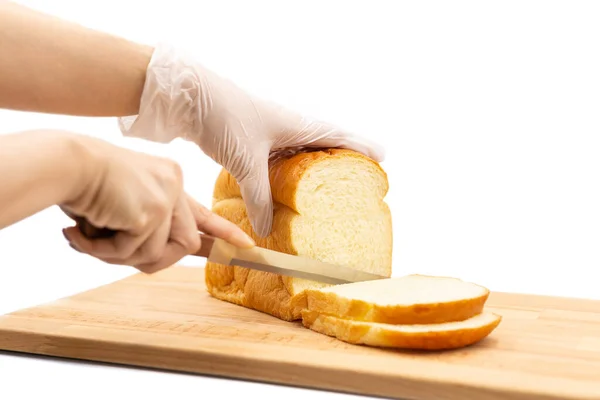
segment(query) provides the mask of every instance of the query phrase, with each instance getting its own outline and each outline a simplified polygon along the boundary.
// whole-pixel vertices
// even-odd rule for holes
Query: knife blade
[[[209,261],[224,265],[243,267],[293,277],[331,284],[340,284],[382,279],[387,279],[387,277],[323,262],[305,257],[287,254],[255,246],[251,248],[239,248],[221,239],[200,232],[201,248],[192,255],[205,258]],[[116,232],[109,229],[95,227],[82,217],[75,219],[81,232],[90,239],[103,239],[112,237]]]
[[[251,248],[239,248],[221,239],[201,233],[201,248],[193,255],[205,258],[209,261],[224,265],[237,266],[288,276],[332,284],[340,284],[381,279],[387,279],[387,277],[323,262],[305,257],[287,254],[255,246]]]

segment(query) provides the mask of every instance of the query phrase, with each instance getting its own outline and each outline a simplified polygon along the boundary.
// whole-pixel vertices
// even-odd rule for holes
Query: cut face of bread
[[[397,325],[356,321],[319,314],[313,311],[306,310],[302,312],[304,326],[314,331],[352,344],[401,349],[438,350],[456,349],[474,344],[488,336],[501,322],[501,317],[493,313],[485,312],[462,321],[437,324],[407,325]]]
[[[387,175],[376,162],[358,153],[349,150],[334,149],[303,152],[280,159],[270,165],[270,179],[274,204],[274,219],[270,236],[261,239],[253,232],[239,188],[234,178],[223,169],[215,185],[213,205],[213,212],[237,224],[256,241],[258,246],[282,252],[358,269],[389,277],[392,271],[392,224],[390,212],[384,198],[388,190]],[[296,320],[301,318],[301,311],[306,308],[305,288],[326,288],[326,284],[237,267],[225,266],[213,263],[206,263],[206,283],[209,293],[217,298],[264,312],[285,320]]]
[[[342,318],[370,322],[394,324],[431,324],[464,320],[481,313],[489,295],[489,290],[481,286],[454,278],[419,275],[410,275],[402,277],[346,284],[317,289],[306,290],[307,309],[322,314]]]

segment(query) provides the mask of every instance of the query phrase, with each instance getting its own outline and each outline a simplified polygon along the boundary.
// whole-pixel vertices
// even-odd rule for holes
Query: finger
[[[142,264],[154,263],[161,259],[169,240],[171,230],[172,218],[172,213],[169,213],[167,218],[162,219],[157,228],[149,235],[147,240],[139,246],[135,252],[128,257],[123,258],[123,264],[134,266]],[[111,257],[119,257],[120,254],[116,253]]]
[[[298,123],[286,136],[285,142],[275,144],[278,148],[295,147],[341,148],[357,151],[378,162],[382,162],[385,158],[385,149],[378,144],[366,138],[347,132],[332,125],[317,121],[311,121],[301,118]]]
[[[153,273],[170,266],[174,264],[182,258],[197,251],[200,246],[200,239],[198,229],[197,229],[193,213],[187,200],[188,196],[183,193],[178,199],[173,214],[169,238],[168,242],[160,259],[154,262],[136,264],[135,267],[141,271],[147,273]]]
[[[70,232],[65,234],[65,236],[69,235],[74,238],[74,241],[69,241],[68,243],[71,248],[77,252],[91,256],[99,260],[108,264],[119,265],[136,266],[127,264],[125,259],[119,258],[98,256],[94,256],[84,251],[77,247],[77,239],[78,241],[77,234],[78,230],[75,226],[75,230],[68,228],[62,231],[65,232],[65,231]]]
[[[243,248],[256,246],[255,242],[238,226],[232,222],[212,212],[200,204],[190,197],[188,197],[188,202],[193,213],[197,225],[197,229],[205,233],[222,239],[232,244]]]
[[[63,234],[71,246],[76,248],[79,252],[86,253],[91,255],[90,250],[92,249],[91,242],[81,231],[78,226],[72,226],[67,228],[63,229]],[[98,239],[98,241],[113,240],[111,239]]]
[[[85,236],[89,237],[93,236],[96,237],[101,236],[110,231],[104,228],[98,228],[91,225],[87,219],[74,213],[65,206],[61,205],[60,208],[66,216],[75,222],[77,227],[83,232]]]
[[[137,237],[123,233],[119,233],[120,237],[115,237],[116,244],[107,242],[112,239],[92,239],[91,244],[97,246],[94,248],[85,248],[86,252],[95,257],[104,261],[114,264],[133,266],[140,264],[153,263],[161,258],[168,240],[169,235],[171,218],[167,218],[159,225],[157,229],[151,232],[147,240],[143,243],[130,255],[128,249],[132,246],[131,243],[136,243],[139,237]],[[73,242],[80,246],[83,244],[78,242],[74,238]],[[100,248],[103,243],[99,241],[103,241],[107,244],[104,248]],[[125,244],[120,246],[118,240]],[[91,242],[86,238],[87,243]],[[127,249],[125,252],[121,249]]]
[[[197,251],[200,246],[200,236],[195,221],[193,213],[187,200],[187,195],[183,194],[178,198],[173,214],[168,241],[160,258],[152,262],[147,262],[137,263],[133,266],[146,273],[152,273],[172,265],[184,257]]]
[[[173,218],[169,241],[178,243],[190,254],[196,252],[200,246],[200,238],[192,205],[189,200],[190,198],[187,194],[182,193],[177,202],[177,203]]]
[[[121,264],[120,260],[113,259],[99,258],[98,259],[100,260],[107,263],[114,264]],[[75,251],[79,253],[85,254],[82,250],[77,247],[73,242],[68,241],[68,245]],[[66,229],[63,229],[63,233],[68,229],[69,228],[64,228]],[[88,254],[87,254],[85,255],[92,256]],[[66,238],[66,233],[65,236]]]
[[[161,245],[161,253],[146,259],[144,253],[148,247],[155,249],[157,245],[148,241],[141,246],[133,257],[121,262],[133,266],[143,272],[151,273],[167,267],[175,263],[187,255],[196,252],[200,245],[200,238],[193,214],[187,201],[187,197],[184,193],[178,198],[168,227],[166,243]]]
[[[71,248],[76,251],[80,253],[82,252],[71,243],[68,243]]]
[[[90,239],[82,233],[78,226],[66,228],[63,232],[65,236],[72,246],[76,247],[80,253],[84,253],[106,262],[111,259],[110,264],[132,265],[127,263],[127,260],[139,255],[139,251],[134,251],[132,255],[128,255],[128,248],[121,243],[128,244],[125,242],[134,243],[139,242],[139,237],[132,236],[124,232],[117,232],[114,237],[106,238],[96,238]],[[122,249],[127,250],[127,252],[123,252]]]
[[[119,232],[114,236],[110,238],[98,238],[90,239],[82,232],[78,226],[73,226],[63,230],[63,233],[68,241],[73,245],[78,248],[80,252],[86,253],[97,258],[107,257],[115,254],[117,246],[115,243],[118,239],[123,240],[123,237],[127,235],[123,232]]]
[[[147,274],[151,274],[171,266],[176,263],[181,259],[186,256],[190,254],[189,249],[177,242],[172,241],[167,244],[161,258],[161,259],[156,262],[150,263],[140,264],[133,266],[137,269]]]
[[[251,166],[252,170],[241,179],[236,179],[240,187],[242,197],[246,206],[248,217],[255,233],[261,237],[265,237],[269,235],[272,227],[273,209],[272,197],[269,177],[268,154],[263,159],[258,160]]]
[[[74,214],[74,213],[64,206],[60,206],[61,212],[62,210],[64,214],[74,221],[78,219],[78,216]]]
[[[74,250],[80,253],[83,253],[80,249],[68,239],[65,233],[65,229],[63,229],[63,234],[67,240],[68,245]]]
[[[79,227],[68,228],[65,232],[69,236],[69,240],[77,245],[80,250],[93,256],[99,258],[114,258],[123,260],[132,258],[134,254],[139,253],[137,250],[143,245],[156,230],[155,226],[160,225],[164,221],[158,218],[155,221],[144,229],[141,234],[133,235],[128,232],[122,231],[116,232],[113,236],[106,238],[91,238],[82,233]]]

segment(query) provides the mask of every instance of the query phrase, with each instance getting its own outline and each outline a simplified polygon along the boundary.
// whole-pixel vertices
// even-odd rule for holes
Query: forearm
[[[85,166],[82,165],[81,154],[78,150],[77,136],[60,132],[34,131],[5,135],[0,135],[0,229],[12,224],[56,204],[61,204],[68,201],[77,196],[77,189],[83,187],[79,181]]]
[[[0,108],[25,111],[87,116],[124,116],[137,114],[145,80],[146,68],[151,58],[153,48],[130,42],[124,39],[76,25],[7,1],[0,0]]]

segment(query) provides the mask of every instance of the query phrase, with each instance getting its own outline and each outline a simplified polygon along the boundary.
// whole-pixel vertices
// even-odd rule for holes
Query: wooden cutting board
[[[505,317],[500,325],[488,338],[476,345],[460,350],[430,353],[395,351],[351,345],[306,329],[299,323],[284,322],[268,315],[214,299],[205,291],[203,268],[173,267],[151,276],[140,274],[70,297],[0,317],[0,349],[23,352],[231,377],[400,399],[458,399],[462,400],[519,399],[600,399],[600,301],[583,300],[500,293],[491,293],[487,308]]]

